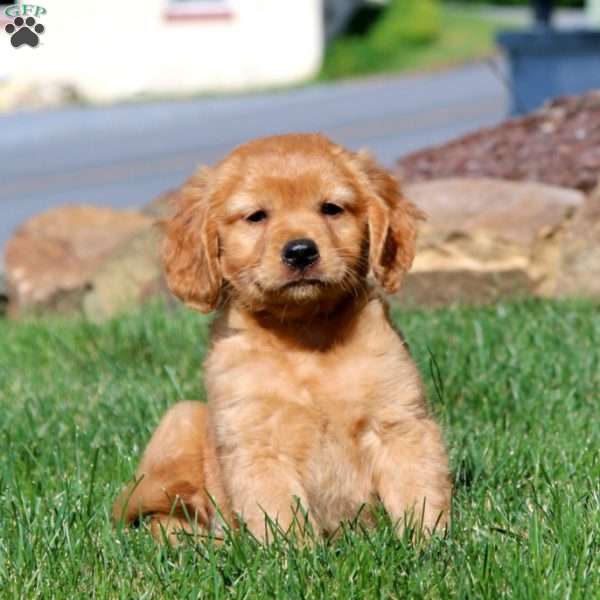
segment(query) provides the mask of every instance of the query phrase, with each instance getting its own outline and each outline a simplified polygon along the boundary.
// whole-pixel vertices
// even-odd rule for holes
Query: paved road
[[[78,108],[0,117],[0,248],[18,223],[39,211],[64,203],[95,203],[115,207],[129,207],[145,203],[166,189],[180,183],[199,163],[216,161],[235,145],[257,136],[294,131],[321,131],[352,148],[369,147],[384,164],[391,165],[396,158],[410,151],[446,140],[484,125],[494,124],[507,114],[508,100],[503,84],[488,64],[480,63],[445,72],[411,76],[382,78],[308,87],[291,91],[248,96],[95,108]]]

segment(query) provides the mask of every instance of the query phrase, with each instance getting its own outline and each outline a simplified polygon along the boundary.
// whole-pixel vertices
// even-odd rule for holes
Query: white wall
[[[142,93],[169,95],[279,85],[300,81],[314,75],[320,66],[323,48],[321,0],[229,0],[233,18],[226,20],[167,20],[164,13],[169,0],[123,0],[110,3],[93,0],[41,0],[40,4],[48,10],[40,20],[46,28],[40,46],[13,48],[8,35],[0,30],[0,71],[12,81],[54,82],[72,84],[85,96],[97,101],[108,101]]]

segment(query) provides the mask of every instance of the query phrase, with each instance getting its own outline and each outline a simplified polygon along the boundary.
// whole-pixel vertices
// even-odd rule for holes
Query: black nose
[[[286,264],[294,269],[302,270],[313,264],[318,260],[319,256],[318,248],[314,241],[307,239],[294,239],[285,244],[282,251],[282,259]]]

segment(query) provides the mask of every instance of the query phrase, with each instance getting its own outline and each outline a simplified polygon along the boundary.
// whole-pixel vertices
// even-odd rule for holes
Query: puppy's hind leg
[[[165,535],[171,542],[175,541],[178,531],[183,530],[189,533],[214,530],[219,518],[217,508],[225,519],[229,520],[228,504],[222,485],[212,431],[209,424],[206,404],[187,401],[176,404],[165,414],[144,452],[141,462],[136,474],[136,481],[125,488],[114,503],[113,518],[116,523],[122,521],[126,525],[132,524],[149,515],[152,534],[158,540],[163,540]]]

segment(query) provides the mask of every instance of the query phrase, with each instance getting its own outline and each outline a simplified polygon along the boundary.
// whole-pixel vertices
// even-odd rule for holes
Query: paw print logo
[[[16,17],[13,22],[6,25],[5,30],[11,37],[11,43],[13,47],[17,48],[23,45],[28,45],[33,48],[37,47],[39,43],[39,35],[44,33],[45,29],[42,24],[36,24],[36,20],[32,17],[28,17],[25,21],[22,17]]]

